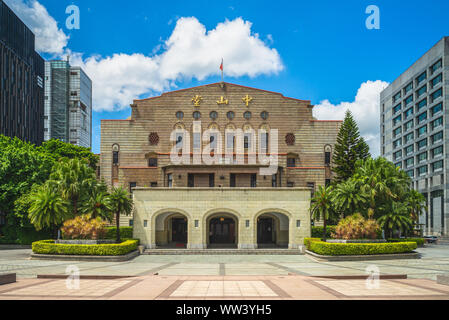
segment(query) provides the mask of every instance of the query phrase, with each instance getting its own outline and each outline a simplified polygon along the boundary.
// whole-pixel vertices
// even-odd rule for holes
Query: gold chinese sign
[[[252,103],[253,98],[248,95],[247,95],[241,99],[243,100],[243,101],[248,108],[249,105],[251,101]]]
[[[216,101],[218,105],[228,105],[229,102],[227,98],[226,100],[222,95],[220,99],[221,100]]]
[[[200,95],[195,95],[192,99],[193,105],[196,106],[200,106],[201,103],[203,99]]]

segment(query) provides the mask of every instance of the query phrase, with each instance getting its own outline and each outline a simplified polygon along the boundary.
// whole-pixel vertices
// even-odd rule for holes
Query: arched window
[[[330,165],[331,163],[331,159],[332,147],[328,145],[325,148],[325,165]]]
[[[235,113],[233,111],[229,111],[227,114],[227,118],[232,121],[235,117]]]
[[[193,114],[193,118],[196,120],[199,120],[201,117],[201,113],[199,111],[195,111]]]
[[[113,160],[113,165],[118,165],[119,163],[119,145],[115,144],[112,146],[113,158],[112,156]]]
[[[210,118],[215,121],[218,117],[218,113],[216,111],[212,111],[211,113],[210,111]]]
[[[176,117],[178,120],[182,120],[184,117],[184,113],[182,111],[178,111],[177,113],[176,111]]]
[[[243,114],[245,115],[243,115],[246,120],[250,120],[252,116],[251,112],[247,111]]]
[[[267,120],[269,115],[267,111],[263,111],[261,114],[261,118],[264,120]]]

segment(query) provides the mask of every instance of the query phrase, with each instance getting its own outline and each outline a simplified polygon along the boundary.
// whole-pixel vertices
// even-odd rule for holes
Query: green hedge
[[[310,241],[310,251],[314,252],[321,255],[335,256],[346,255],[365,255],[388,254],[404,253],[411,252],[417,248],[416,242],[408,242],[386,243],[329,243],[321,241]]]
[[[32,249],[33,253],[40,254],[70,255],[86,255],[109,256],[117,256],[124,255],[137,249],[140,240],[130,239],[118,244],[99,244],[89,245],[67,244],[58,244],[54,243],[54,240],[45,240],[34,242],[32,245]]]
[[[129,239],[133,237],[133,227],[120,227],[120,235],[121,239]],[[115,239],[116,237],[116,227],[106,227],[106,233],[104,237],[104,239]]]
[[[404,239],[388,239],[387,241],[392,243],[403,242],[416,242],[418,246],[423,246],[425,243],[425,239],[423,238],[406,238]]]
[[[324,232],[324,227],[322,226],[312,226],[311,234],[312,238],[323,238]],[[329,226],[326,226],[326,238],[331,238],[332,236],[331,234],[335,232],[336,226],[331,225],[327,225]]]
[[[310,243],[314,241],[321,241],[321,238],[304,238],[304,244],[309,251],[310,249]]]

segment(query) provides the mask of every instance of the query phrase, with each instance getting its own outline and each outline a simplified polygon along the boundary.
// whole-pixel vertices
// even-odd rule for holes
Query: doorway
[[[271,244],[273,245],[277,242],[275,241],[276,237],[274,227],[274,219],[269,217],[263,217],[265,218],[260,218],[258,219],[257,230],[257,240],[258,244],[265,244],[263,245]]]
[[[210,220],[209,227],[209,244],[212,246],[227,246],[231,245],[231,246],[236,244],[236,224],[234,219],[230,218],[221,217],[219,218],[214,218]]]
[[[183,218],[172,218],[172,242],[178,247],[185,247],[187,243],[187,219]]]

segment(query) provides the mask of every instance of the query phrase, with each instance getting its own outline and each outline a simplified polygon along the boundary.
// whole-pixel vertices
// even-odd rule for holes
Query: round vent
[[[288,133],[285,138],[285,141],[287,145],[294,145],[295,143],[295,135],[291,133]]]
[[[154,133],[150,133],[149,138],[150,145],[157,145],[159,142],[159,137],[157,133],[153,132]]]

